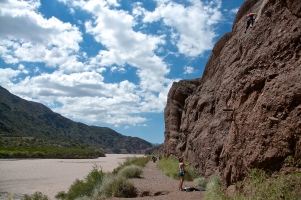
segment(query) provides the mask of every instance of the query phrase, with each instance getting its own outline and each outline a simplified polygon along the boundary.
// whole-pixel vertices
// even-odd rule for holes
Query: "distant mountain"
[[[106,153],[141,153],[145,150],[152,147],[152,144],[140,138],[136,137],[125,136],[107,127],[89,126],[79,122],[75,122],[56,113],[42,104],[25,100],[17,96],[12,94],[7,90],[0,86],[0,134],[7,136],[29,136],[39,138],[45,138],[63,140],[82,143],[104,149]]]

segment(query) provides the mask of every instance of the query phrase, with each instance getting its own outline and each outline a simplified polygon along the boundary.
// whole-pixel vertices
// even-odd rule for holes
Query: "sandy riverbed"
[[[0,159],[0,199],[7,199],[5,193],[15,194],[13,198],[18,199],[19,194],[32,194],[37,191],[39,191],[46,195],[51,199],[55,199],[55,195],[60,191],[67,191],[70,185],[77,179],[82,179],[92,170],[94,165],[101,166],[103,170],[107,172],[111,171],[124,161],[126,157],[136,157],[144,155],[122,154],[107,154],[106,157],[101,157],[97,159]]]

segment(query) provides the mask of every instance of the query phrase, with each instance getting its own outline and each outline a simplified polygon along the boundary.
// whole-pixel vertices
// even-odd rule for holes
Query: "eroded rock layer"
[[[239,10],[234,21],[232,32],[225,34],[216,44],[207,63],[202,78],[194,80],[184,80],[173,84],[169,92],[165,113],[165,132],[164,153],[166,157],[172,154],[179,156],[183,156],[191,162],[199,169],[201,176],[209,177],[214,174],[220,174],[227,185],[243,179],[249,169],[254,168],[266,169],[272,172],[282,170],[289,164],[300,168],[301,160],[301,20],[301,0],[246,0]],[[248,11],[259,13],[252,29],[245,33],[246,15]]]

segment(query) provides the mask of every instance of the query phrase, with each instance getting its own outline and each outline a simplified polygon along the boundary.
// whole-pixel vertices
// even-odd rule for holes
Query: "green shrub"
[[[301,196],[301,173],[292,173],[287,175],[281,174],[277,176],[272,176],[264,171],[259,169],[252,169],[246,181],[249,184],[245,187],[243,189],[240,193],[236,194],[236,198],[245,199],[255,199],[253,198],[269,200],[280,199],[299,200]]]
[[[1,150],[0,153],[0,158],[4,158],[8,157],[9,154],[8,151],[4,150]]]
[[[132,197],[136,195],[135,189],[133,185],[127,181],[128,178],[141,177],[142,169],[149,160],[149,157],[141,157],[137,158],[135,157],[133,158],[127,158],[126,161],[118,166],[118,169],[114,169],[116,174],[112,173],[105,173],[101,170],[97,170],[97,166],[94,166],[93,170],[90,172],[84,180],[76,180],[70,187],[67,193],[63,191],[59,192],[55,197],[58,199],[68,200],[79,199],[85,200],[86,199],[93,199],[97,200],[104,199],[108,197]]]
[[[227,197],[222,191],[220,178],[216,177],[212,177],[212,178],[207,185],[206,190],[206,200],[252,200],[256,199],[273,200],[278,199],[301,200],[301,173],[282,174],[275,176],[269,174],[262,170],[258,169],[252,169],[248,175],[242,183],[236,183],[242,185],[241,189],[234,194],[233,197]]]
[[[179,179],[179,162],[177,159],[170,157],[163,157],[157,164],[158,168],[160,168],[165,175],[170,177],[174,179]],[[187,181],[191,181],[199,177],[199,173],[198,173],[197,169],[194,168],[190,166],[186,166],[185,169],[186,172],[184,178]]]
[[[61,192],[58,192],[55,196],[56,199],[67,199],[67,193],[63,191],[59,191]]]
[[[165,175],[170,177],[174,179],[179,179],[179,162],[174,159],[170,157],[164,157],[157,163],[157,167],[160,168]]]
[[[75,181],[70,187],[67,193],[63,192],[59,192],[55,197],[59,199],[63,199],[72,200],[81,197],[86,196],[90,196],[97,185],[101,184],[105,175],[101,168],[99,171],[97,166],[94,166],[92,171],[86,176],[84,180],[75,180]]]
[[[39,157],[44,158],[51,157],[63,158],[61,157],[68,158],[96,158],[101,156],[105,156],[105,155],[102,149],[98,149],[94,147],[77,143],[78,144],[71,143],[67,141],[54,140],[50,139],[31,139],[33,140],[19,138],[7,139],[2,139],[0,136],[0,143],[4,144],[0,146],[0,151],[2,151],[0,157],[11,158],[26,158]],[[4,155],[3,152],[7,152]]]
[[[45,195],[44,195],[40,192],[35,192],[34,194],[30,196],[31,195],[26,195],[24,196],[24,200],[49,200],[49,198]]]
[[[219,176],[212,176],[209,181],[207,185],[206,186],[206,191],[205,200],[221,200],[226,199],[222,192],[222,185],[221,180]]]
[[[105,198],[106,197],[124,197],[122,198],[132,197],[132,196],[135,191],[134,185],[129,182],[128,182],[127,178],[121,175],[112,175],[110,176],[106,176],[101,186],[98,188],[93,196],[94,198],[97,197]]]
[[[206,179],[204,177],[200,177],[193,180],[193,182],[197,184],[197,185],[201,187],[206,188],[206,183],[207,185]]]
[[[143,167],[149,162],[150,158],[148,157],[129,157],[128,159],[127,157],[123,163],[119,163],[119,166],[113,170],[112,174],[117,174],[120,170],[127,166],[134,165],[138,166]]]
[[[199,173],[197,169],[190,166],[186,166],[185,169],[186,172],[184,177],[185,179],[185,180],[189,181],[193,181],[194,179],[199,178]]]
[[[139,178],[142,173],[142,168],[138,166],[134,165],[129,165],[131,166],[127,166],[122,169],[118,172],[118,175],[125,176],[123,177],[130,178]]]

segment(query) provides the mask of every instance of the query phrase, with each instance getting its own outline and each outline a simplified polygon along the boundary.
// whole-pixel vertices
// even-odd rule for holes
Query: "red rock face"
[[[250,168],[260,168],[274,172],[283,169],[286,165],[287,158],[293,158],[294,167],[300,167],[301,163],[301,15],[301,0],[247,0],[242,6],[238,12],[231,32],[220,38],[213,49],[201,79],[193,80],[184,80],[174,84],[169,92],[165,113],[165,132],[164,153],[166,157],[172,154],[179,156],[183,156],[198,168],[201,176],[209,177],[214,174],[220,174],[227,186],[242,179]],[[254,27],[245,34],[244,30],[246,25],[246,15],[249,10],[258,13]]]

